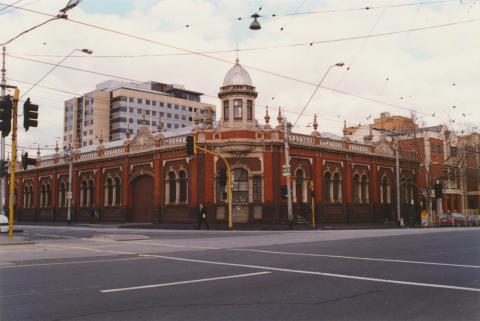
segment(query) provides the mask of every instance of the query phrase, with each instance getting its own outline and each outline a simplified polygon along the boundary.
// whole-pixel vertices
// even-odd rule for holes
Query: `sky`
[[[249,73],[259,95],[256,101],[256,118],[264,124],[265,106],[269,108],[271,119],[270,124],[275,126],[277,110],[281,107],[297,132],[310,133],[313,115],[318,114],[319,131],[340,134],[345,120],[348,126],[369,123],[382,112],[409,117],[413,114],[421,126],[445,124],[459,131],[469,131],[480,125],[480,78],[480,2],[472,0],[452,1],[414,0],[173,0],[84,0],[68,13],[70,20],[55,20],[23,35],[7,46],[6,66],[8,83],[19,87],[22,94],[53,67],[43,62],[56,64],[75,49],[87,48],[94,51],[91,56],[76,52],[60,65],[96,72],[101,75],[58,67],[27,94],[31,101],[40,105],[39,126],[25,133],[21,127],[18,135],[20,150],[40,146],[43,153],[48,153],[58,139],[61,148],[63,129],[63,101],[93,90],[98,83],[116,77],[138,81],[155,81],[185,85],[189,89],[205,93],[203,101],[220,106],[217,95],[225,74],[238,57]],[[0,43],[49,18],[38,13],[55,14],[66,5],[67,0],[0,0]],[[251,14],[260,13],[261,30],[250,30]],[[80,24],[75,21],[128,34],[132,37]],[[38,12],[3,7],[7,3]],[[345,63],[343,67],[329,67],[339,62]],[[300,111],[304,108],[304,113],[297,121]],[[320,89],[315,91],[323,78]]]

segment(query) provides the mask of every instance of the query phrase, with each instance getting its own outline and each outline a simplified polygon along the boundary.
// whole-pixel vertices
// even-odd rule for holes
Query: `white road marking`
[[[133,242],[128,242],[130,243],[144,245],[155,245],[167,247],[181,248],[196,249],[202,249],[217,250],[221,250],[224,248],[213,247],[199,246],[183,245],[179,245],[167,243],[159,242],[152,242],[144,243],[140,241],[131,241]]]
[[[220,280],[247,277],[261,275],[268,274],[272,273],[268,271],[263,271],[263,272],[235,275],[219,277],[201,279],[184,281],[175,282],[158,284],[147,285],[131,287],[113,289],[101,290],[100,293],[107,293],[127,291],[153,288],[169,286],[188,284]]]
[[[100,263],[107,262],[126,261],[135,260],[154,259],[154,257],[138,256],[139,257],[123,258],[114,259],[92,260],[75,261],[61,262],[40,263],[32,264],[24,264],[0,266],[0,269],[19,268],[26,267],[47,266],[60,265],[77,264]]]
[[[406,260],[390,259],[376,258],[362,257],[346,256],[332,255],[322,254],[300,253],[287,252],[273,251],[262,250],[250,249],[235,248],[227,250],[236,251],[257,252],[261,253],[276,254],[284,255],[303,256],[319,257],[334,258],[344,259],[359,260],[373,261],[386,262],[400,263],[415,264],[429,265],[444,266],[455,267],[470,268],[479,269],[480,266],[476,265],[471,265],[455,264],[435,262],[416,261]]]
[[[323,276],[347,279],[359,280],[376,282],[396,284],[417,286],[438,288],[474,292],[480,292],[480,288],[475,288],[454,286],[439,284],[426,283],[402,281],[387,279],[366,277],[350,275],[330,273],[313,271],[299,270],[253,265],[241,264],[224,262],[200,260],[183,258],[157,255],[139,255],[143,257],[155,257],[170,260],[174,260],[188,262],[203,263],[208,264],[230,266],[241,267],[265,270],[285,272],[303,274]]]
[[[61,246],[63,247],[67,247],[67,248],[84,250],[97,252],[110,253],[118,254],[131,255],[135,255],[139,253],[131,252],[120,251],[110,250],[105,250],[93,248],[84,247],[72,246]],[[57,244],[56,246],[58,246]]]
[[[39,236],[51,237],[58,238],[63,238],[74,239],[78,239],[78,237],[66,236],[60,235],[44,234],[34,234],[32,235]]]

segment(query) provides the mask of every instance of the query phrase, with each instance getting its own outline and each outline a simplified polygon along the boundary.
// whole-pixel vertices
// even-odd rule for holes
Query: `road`
[[[33,239],[35,244],[0,246],[0,321],[36,320],[41,321],[62,320],[317,320],[480,320],[480,228],[411,229],[340,231],[185,231],[74,227],[22,226],[25,235]]]

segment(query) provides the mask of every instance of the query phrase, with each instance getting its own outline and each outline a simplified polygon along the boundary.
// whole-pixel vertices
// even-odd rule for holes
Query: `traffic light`
[[[225,186],[227,183],[227,172],[225,168],[220,168],[219,171],[219,182],[220,186]]]
[[[287,185],[281,185],[281,191],[280,189],[281,198],[283,199],[287,199],[288,197],[288,190]]]
[[[5,160],[0,160],[0,177],[4,177],[7,176],[8,172],[8,162]]]
[[[22,166],[24,170],[26,170],[28,165],[36,165],[37,161],[34,159],[28,157],[28,152],[26,152],[26,153],[22,155]]]
[[[39,106],[30,102],[30,98],[28,98],[24,103],[24,111],[23,115],[24,119],[24,125],[25,131],[28,131],[29,127],[37,127],[38,125],[38,112]]]
[[[186,151],[188,155],[193,155],[195,152],[195,148],[194,137],[190,135],[186,137]]]
[[[8,95],[3,98],[0,102],[0,128],[2,136],[3,137],[7,137],[11,131],[12,107],[13,108],[11,97]]]

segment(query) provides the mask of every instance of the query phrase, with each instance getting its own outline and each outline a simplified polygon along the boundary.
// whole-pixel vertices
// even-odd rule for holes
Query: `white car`
[[[0,215],[0,232],[3,233],[7,233],[9,230],[9,223],[8,218],[4,215]]]

